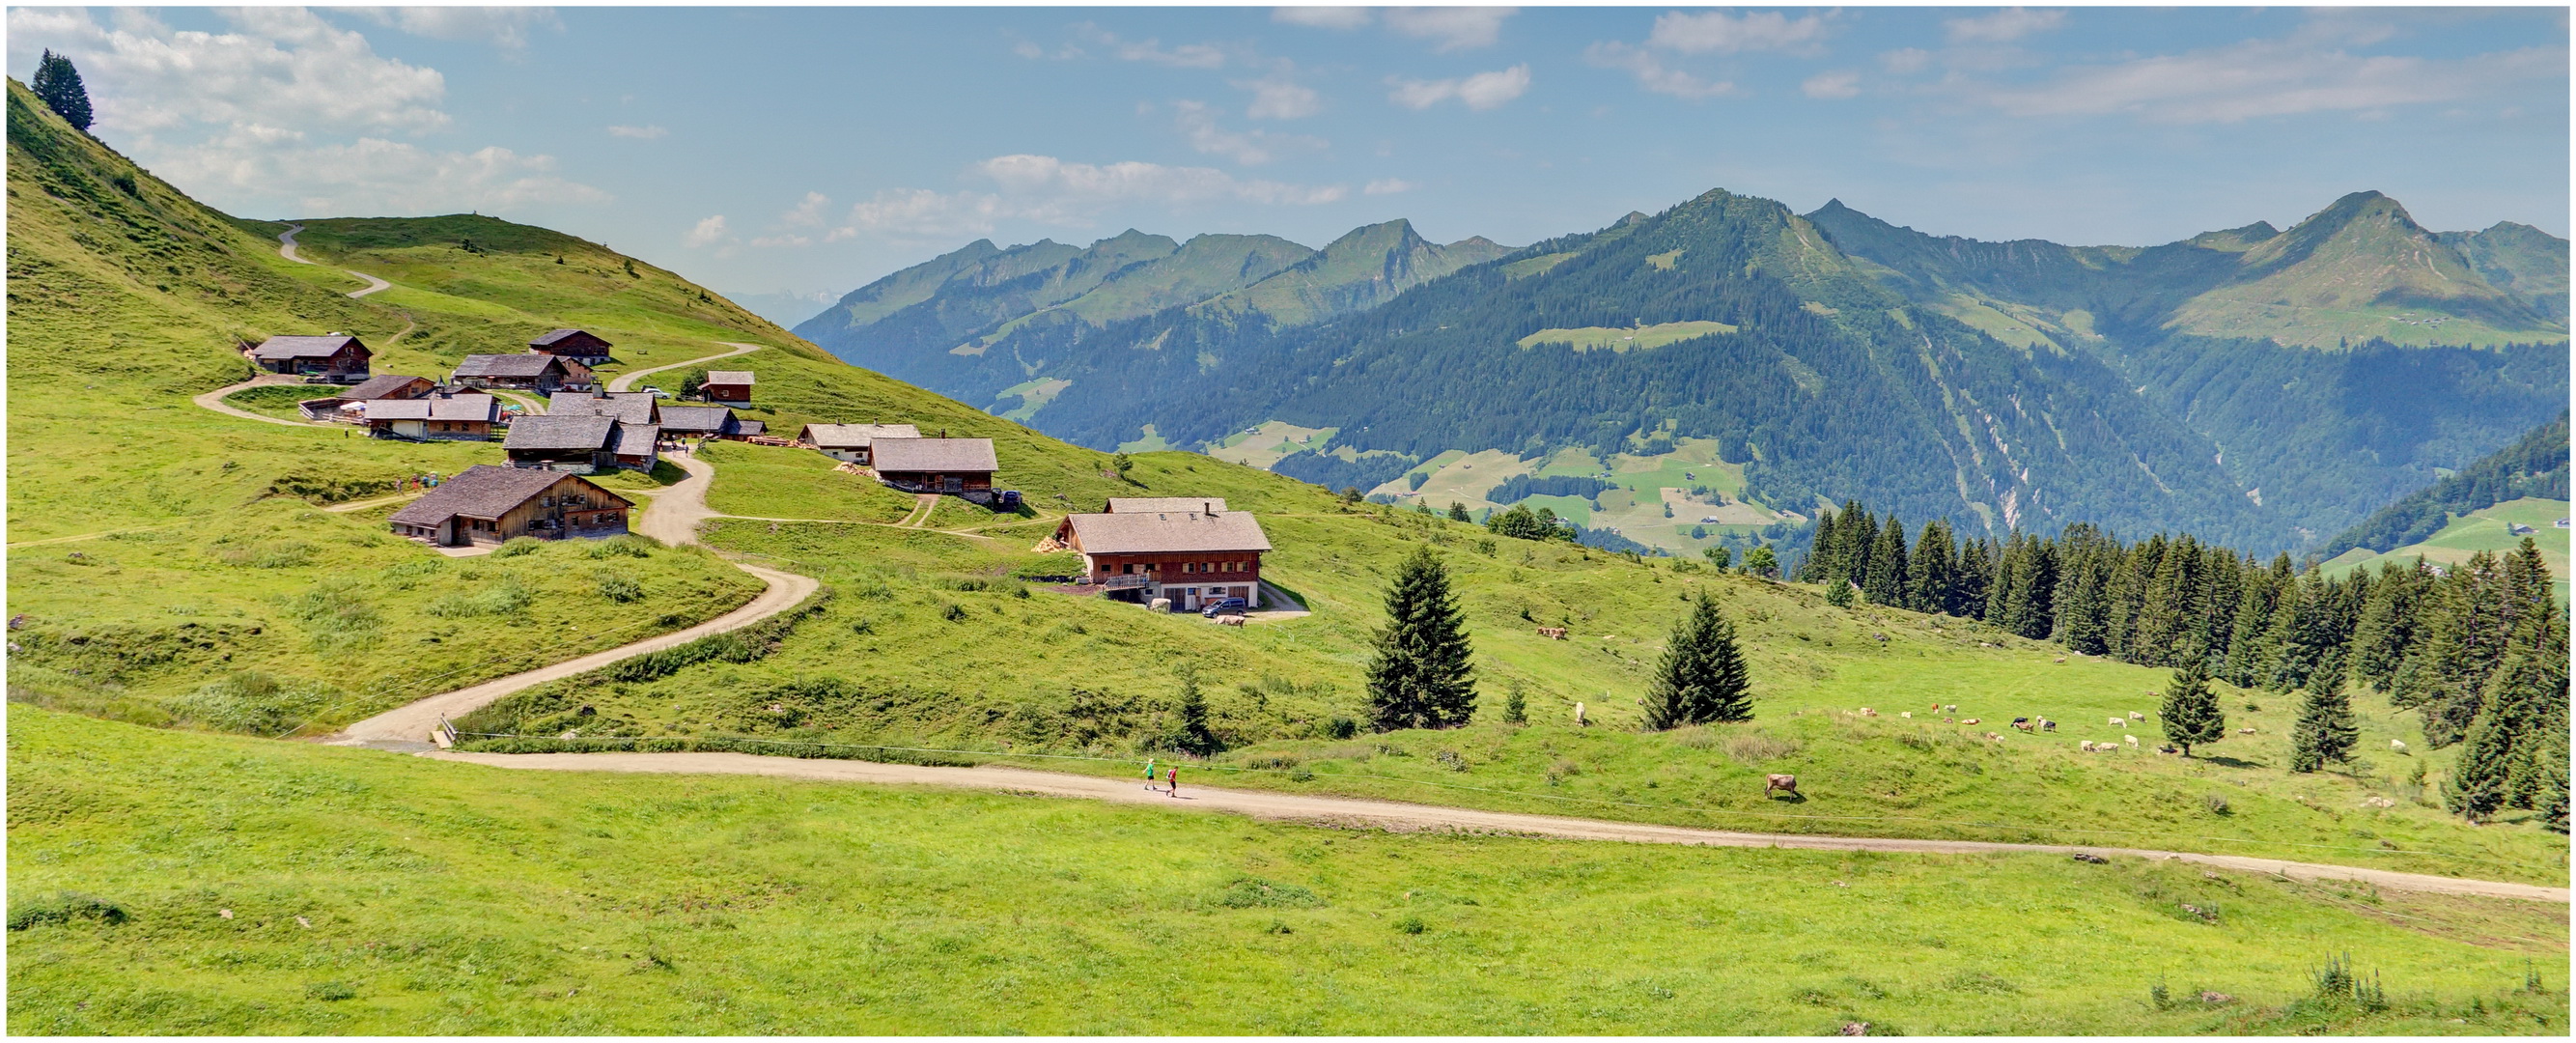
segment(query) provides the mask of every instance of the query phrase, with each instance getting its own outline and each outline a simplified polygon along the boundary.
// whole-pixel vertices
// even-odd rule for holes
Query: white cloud
[[[810,245],[813,240],[807,236],[796,234],[781,234],[783,235],[755,237],[748,244],[756,248],[799,247]]]
[[[1462,78],[1431,81],[1390,78],[1390,100],[1407,108],[1421,110],[1451,99],[1459,100],[1471,109],[1480,111],[1493,109],[1519,97],[1526,92],[1531,82],[1530,66],[1522,64],[1507,69],[1481,73]]]
[[[730,238],[726,219],[721,213],[701,219],[684,237],[684,244],[691,248],[702,248]]]
[[[1279,77],[1253,81],[1236,81],[1233,86],[1253,91],[1255,97],[1246,112],[1248,117],[1259,119],[1297,119],[1313,116],[1321,110],[1320,95],[1315,90]]]
[[[1666,13],[1657,17],[1645,46],[1686,54],[1715,53],[1730,54],[1746,51],[1777,51],[1798,54],[1816,53],[1827,30],[1829,15],[1807,15],[1793,20],[1778,12],[1754,12],[1737,16],[1718,11],[1701,14]]]
[[[17,7],[7,13],[12,50],[31,52],[39,45],[78,53],[102,130],[149,134],[202,125],[257,124],[315,130],[343,129],[415,133],[445,126],[451,119],[437,107],[445,91],[441,73],[377,55],[362,34],[333,27],[307,10],[286,8],[248,8],[223,12],[239,32],[174,31],[144,11],[120,11],[116,29],[101,27],[84,10]]]
[[[1982,16],[1947,20],[1944,24],[1949,38],[1953,43],[2006,43],[2018,40],[2032,33],[2057,28],[2064,20],[2065,12],[2054,10],[2035,11],[2014,7]]]
[[[779,224],[789,227],[819,227],[825,222],[824,211],[830,203],[830,199],[822,193],[809,191],[796,207],[781,215]]]
[[[1690,100],[1697,100],[1737,93],[1732,81],[1712,81],[1667,66],[1649,50],[1618,42],[1601,42],[1588,47],[1585,55],[1588,62],[1597,66],[1624,69],[1633,74],[1643,89]]]
[[[1402,193],[1418,187],[1415,183],[1395,178],[1372,180],[1362,190],[1365,195],[1384,195]]]
[[[830,232],[825,241],[851,238],[864,233],[897,238],[931,239],[992,232],[1004,220],[1022,220],[1084,228],[1111,208],[1136,205],[1184,206],[1230,200],[1269,205],[1315,205],[1340,201],[1350,194],[1344,186],[1306,186],[1266,180],[1243,180],[1216,168],[1171,166],[1133,161],[1099,165],[1069,162],[1050,156],[1019,154],[991,158],[969,166],[968,175],[992,182],[998,190],[943,193],[925,189],[888,189],[851,208],[847,224]]]
[[[1092,23],[1084,23],[1075,29],[1077,37],[1110,50],[1120,60],[1145,62],[1175,67],[1210,69],[1222,67],[1228,61],[1224,50],[1209,44],[1185,44],[1166,50],[1155,37],[1137,41],[1126,40]]]
[[[301,213],[432,213],[471,210],[488,213],[527,205],[561,203],[591,204],[609,201],[607,192],[557,176],[552,156],[520,154],[495,146],[469,152],[433,151],[408,143],[365,136],[348,143],[308,144],[303,133],[260,125],[242,125],[202,144],[166,150],[155,157],[155,170],[171,180],[212,197],[260,198],[294,206]]]
[[[1017,43],[1012,49],[1013,53],[1023,58],[1030,59],[1040,59],[1044,54],[1043,48],[1033,42],[1023,40]]]
[[[1435,51],[1443,53],[1489,46],[1497,42],[1502,23],[1516,12],[1513,8],[1481,7],[1386,8],[1382,16],[1389,29],[1407,36],[1436,41]]]
[[[1193,148],[1200,153],[1225,156],[1239,165],[1254,166],[1272,162],[1282,150],[1327,148],[1328,142],[1310,136],[1277,134],[1258,130],[1244,132],[1226,131],[1217,124],[1217,111],[1202,102],[1182,101],[1173,104],[1178,114],[1175,122],[1188,138]]]
[[[1348,30],[1367,26],[1374,19],[1371,10],[1363,7],[1279,7],[1272,10],[1273,21],[1310,27]]]
[[[1882,53],[1879,58],[1882,67],[1891,74],[1909,75],[1923,71],[1931,64],[1932,56],[1929,51],[1918,48],[1903,48]]]
[[[1821,73],[1806,79],[1801,86],[1803,93],[1810,97],[1822,99],[1840,99],[1854,97],[1861,93],[1858,85],[1859,73],[1844,71]]]
[[[2066,70],[2051,82],[2025,86],[1978,88],[1971,95],[2015,116],[2094,116],[2126,114],[2151,122],[2177,124],[2233,121],[2324,112],[2365,112],[2395,105],[2458,101],[2511,85],[2565,79],[2569,59],[2564,44],[2452,59],[2352,54],[2295,37],[2278,41],[2249,41],[2229,46]]]
[[[606,128],[606,132],[612,136],[624,138],[647,140],[659,139],[667,134],[667,130],[659,125],[634,126],[630,125],[613,125]]]
[[[414,35],[441,40],[479,42],[512,51],[527,47],[529,29],[542,26],[562,30],[562,24],[553,9],[520,7],[440,7],[370,7],[334,9],[359,15]]]

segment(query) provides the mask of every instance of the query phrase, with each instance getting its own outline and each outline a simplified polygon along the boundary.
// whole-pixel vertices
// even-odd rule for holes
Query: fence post
[[[453,747],[457,741],[457,733],[453,724],[441,713],[438,718],[438,723],[433,735],[434,744],[443,749]]]

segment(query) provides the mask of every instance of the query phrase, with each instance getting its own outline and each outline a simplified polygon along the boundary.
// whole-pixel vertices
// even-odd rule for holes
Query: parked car
[[[646,393],[656,398],[669,398],[674,397],[669,393],[657,387],[648,387],[641,389]]]
[[[1242,614],[1248,610],[1248,602],[1245,598],[1235,597],[1228,597],[1204,605],[1201,610],[1202,617],[1211,618],[1224,614]]]

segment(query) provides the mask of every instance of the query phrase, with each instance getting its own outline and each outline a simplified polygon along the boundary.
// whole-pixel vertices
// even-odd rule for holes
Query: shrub
[[[1312,890],[1293,884],[1277,883],[1254,877],[1240,877],[1229,883],[1216,900],[1216,904],[1229,908],[1302,908],[1323,906],[1325,902]]]
[[[213,729],[268,735],[280,734],[299,726],[330,704],[333,692],[321,683],[290,678],[282,679],[257,671],[244,671],[207,684],[173,700],[170,707],[183,718]]]
[[[62,891],[50,896],[33,898],[11,906],[7,923],[8,930],[21,931],[47,924],[64,924],[80,919],[90,919],[106,924],[122,924],[130,918],[119,905],[101,898],[72,891]]]
[[[1337,740],[1346,740],[1355,737],[1359,728],[1357,722],[1351,718],[1335,715],[1324,726],[1325,738]]]
[[[2232,809],[2227,799],[2220,795],[2213,793],[2204,795],[2203,802],[2204,807],[2211,815],[2224,816],[2232,815]]]
[[[1726,736],[1721,745],[1727,756],[1742,763],[1751,764],[1773,761],[1796,754],[1802,748],[1794,741],[1775,737],[1757,732],[1745,732]]]
[[[644,591],[640,583],[629,577],[612,573],[602,572],[597,579],[597,589],[601,596],[614,602],[627,603],[641,600],[644,596]]]
[[[534,596],[514,578],[506,578],[472,594],[458,593],[445,596],[430,602],[426,609],[433,616],[452,618],[516,614],[526,608]]]
[[[544,549],[547,541],[523,536],[508,540],[491,552],[491,558],[500,559],[534,554]]]
[[[1428,925],[1417,915],[1408,914],[1396,920],[1392,926],[1397,930],[1408,935],[1418,935],[1424,933]]]
[[[357,992],[347,983],[333,981],[311,983],[305,989],[306,998],[324,1002],[334,1002],[356,998]]]
[[[961,604],[949,603],[941,613],[942,618],[951,622],[964,621],[967,617],[967,613]]]
[[[654,550],[662,547],[659,541],[647,536],[630,533],[591,543],[585,552],[590,558],[599,559],[620,556],[639,558],[649,558]]]

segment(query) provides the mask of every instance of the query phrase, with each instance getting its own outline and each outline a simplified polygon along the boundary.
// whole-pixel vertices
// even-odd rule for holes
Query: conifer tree
[[[1722,617],[1714,601],[1702,592],[1695,600],[1690,614],[1676,626],[1646,700],[1646,728],[1657,731],[1693,724],[1749,720],[1752,716],[1749,673],[1730,624]]]
[[[1992,542],[1985,537],[1976,537],[1966,544],[1959,559],[1951,594],[1951,600],[1945,610],[1947,614],[1964,618],[1980,618],[1993,581],[1995,556]]]
[[[1905,606],[1908,600],[1909,578],[1904,528],[1892,511],[1873,539],[1866,576],[1853,577],[1862,583],[1863,591],[1874,605]]]
[[[2420,627],[2424,635],[2401,666],[2391,692],[2392,703],[2421,710],[2427,742],[2437,749],[2463,740],[2480,707],[2483,689],[2501,658],[2506,643],[2504,585],[2495,556],[2483,551],[2439,579],[2425,609]]]
[[[2347,763],[2358,742],[2359,731],[2346,690],[2342,655],[2332,654],[2308,680],[2293,729],[2292,770],[2303,773],[2317,771],[2326,763]]]
[[[1449,520],[1460,522],[1472,522],[1472,516],[1462,502],[1453,501],[1449,506],[1447,513]]]
[[[2232,615],[2229,650],[2218,673],[2227,681],[2240,687],[2254,687],[2258,682],[2266,655],[2264,635],[2268,633],[2277,592],[2276,580],[2269,571],[2251,569],[2241,582],[2238,603]]]
[[[2397,670],[2405,660],[2416,637],[2416,616],[2432,576],[2420,557],[2409,567],[2402,568],[2393,562],[2384,564],[2362,607],[2350,645],[2349,663],[2353,679],[2383,693],[2390,691]]]
[[[1951,609],[1951,589],[1954,583],[1956,552],[1951,533],[1945,522],[1935,521],[1924,523],[1909,559],[1909,582],[1908,607],[1927,613],[1945,613]]]
[[[1195,664],[1185,662],[1176,673],[1181,685],[1178,702],[1179,732],[1177,744],[1183,752],[1196,756],[1207,756],[1222,750],[1224,746],[1210,727],[1207,703],[1200,687]]]
[[[2114,575],[2106,608],[2106,643],[2113,654],[2131,662],[2142,662],[2134,655],[2137,622],[2144,609],[2145,591],[2159,565],[2166,541],[2159,532],[2128,551]]]
[[[1374,726],[1379,732],[1407,728],[1442,728],[1466,724],[1472,715],[1474,701],[1470,647],[1462,613],[1451,592],[1445,568],[1427,546],[1419,546],[1402,564],[1385,600],[1390,623],[1378,636],[1376,653],[1366,672]]]
[[[28,85],[30,90],[50,109],[76,129],[86,132],[93,122],[91,104],[78,71],[67,57],[53,53],[49,49],[44,51]]]
[[[2114,545],[2089,524],[2070,525],[2064,540],[2067,548],[2054,603],[2058,621],[2055,633],[2073,650],[2088,655],[2105,655],[2109,650],[2107,638],[2107,602]]]
[[[2191,756],[2192,746],[2219,742],[2226,735],[2224,714],[2209,683],[2209,675],[2205,662],[2191,659],[2173,674],[2160,710],[2160,721],[2165,738],[2180,747],[2184,756]]]

